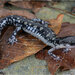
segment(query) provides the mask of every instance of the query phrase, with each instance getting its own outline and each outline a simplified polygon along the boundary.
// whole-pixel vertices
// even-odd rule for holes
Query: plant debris
[[[63,17],[64,15],[63,14],[59,14],[56,19],[53,19],[47,20],[51,25],[48,26],[57,34],[59,33],[61,28]]]
[[[1,39],[0,46],[1,55],[0,62],[0,69],[4,68],[10,64],[17,61],[24,59],[26,57],[36,53],[46,46],[47,45],[43,44],[44,43],[34,37],[26,33],[23,34],[23,32],[20,32],[17,36],[18,42],[16,44],[12,45],[7,44],[8,39],[10,36],[13,30],[13,28],[11,27],[9,27],[4,34]]]

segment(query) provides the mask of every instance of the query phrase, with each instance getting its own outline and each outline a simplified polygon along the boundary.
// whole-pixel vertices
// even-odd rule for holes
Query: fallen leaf
[[[22,8],[41,8],[41,7],[45,6],[46,2],[43,1],[30,0],[30,1],[18,1],[18,2],[14,2],[13,5],[18,6],[18,7],[22,7]],[[20,5],[20,4],[22,4]],[[10,3],[10,2],[9,3]],[[22,6],[21,6],[22,5]],[[27,6],[27,7],[26,7]]]
[[[13,29],[12,27],[9,27],[2,37],[1,39],[0,46],[0,53],[1,51],[0,56],[1,54],[0,63],[0,69],[1,69],[8,66],[10,64],[16,61],[18,61],[24,59],[26,57],[36,53],[46,46],[44,43],[32,36],[26,33],[20,32],[17,36],[18,42],[16,44],[12,45],[7,44],[8,39],[12,33]]]
[[[0,17],[4,17],[10,15],[17,15],[26,17],[30,19],[36,18],[35,15],[25,10],[11,10],[3,9],[4,8],[0,9]]]
[[[9,2],[7,2],[17,7],[29,9],[32,9],[33,8],[31,4],[30,5],[30,1],[18,1],[12,2],[13,1]]]
[[[12,1],[1,1],[1,3],[5,5],[6,3],[7,5],[7,3],[20,8],[26,9],[30,9],[34,11],[36,13],[40,8],[45,6],[47,3],[44,1],[39,1],[33,0],[27,1],[19,0],[21,1],[14,0],[16,1],[10,0]],[[38,8],[39,8],[39,9],[38,10]]]
[[[42,7],[46,6],[47,3],[45,1],[41,1],[31,0],[30,3],[33,7],[33,9],[32,9],[34,13],[37,13]]]
[[[52,75],[55,75],[56,71],[60,68],[61,71],[65,70],[69,70],[70,69],[75,68],[75,48],[71,48],[71,52],[70,50],[67,54],[62,52],[63,49],[58,50],[54,51],[54,54],[60,56],[62,59],[62,61],[58,61],[58,62],[54,60],[52,59],[54,58],[50,58],[52,57],[48,55],[48,53],[49,47],[46,47],[45,49],[41,51],[36,54],[36,58],[43,60],[47,60],[46,61],[48,65],[49,71],[50,71]],[[68,22],[66,22],[62,24],[61,32],[57,35],[60,36],[62,37],[65,36],[75,35],[75,24],[71,24]]]
[[[63,23],[60,31],[58,35],[58,37],[62,37],[69,36],[75,36],[75,24],[71,24],[68,22],[64,22],[66,23]],[[61,34],[62,34],[62,35],[61,36]]]
[[[57,34],[59,33],[61,28],[62,22],[64,15],[63,14],[59,14],[56,19],[53,19],[47,20],[51,25],[48,26]]]

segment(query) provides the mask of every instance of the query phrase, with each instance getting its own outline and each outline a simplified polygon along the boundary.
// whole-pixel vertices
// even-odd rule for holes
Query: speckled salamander
[[[8,40],[9,43],[12,44],[17,41],[16,36],[18,31],[22,30],[21,29],[26,32],[39,39],[47,45],[52,47],[49,51],[48,49],[48,54],[52,56],[55,60],[59,60],[60,58],[60,57],[53,54],[52,52],[56,49],[63,48],[67,48],[64,50],[65,52],[69,51],[69,48],[72,47],[70,46],[75,44],[75,36],[70,36],[61,38],[57,38],[55,33],[48,27],[48,23],[42,20],[38,19],[31,19],[33,20],[29,19],[19,16],[15,15],[11,15],[9,16],[8,16],[4,18],[0,19],[0,34],[2,30],[2,29],[7,26],[11,26],[9,25],[17,27],[16,28],[13,32],[11,36]]]

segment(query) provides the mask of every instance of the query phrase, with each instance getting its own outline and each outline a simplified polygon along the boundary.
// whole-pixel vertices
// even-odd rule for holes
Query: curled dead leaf
[[[0,65],[0,69],[5,67],[14,62],[17,61],[24,59],[26,57],[36,53],[46,46],[47,45],[43,44],[44,43],[34,37],[30,35],[25,33],[23,35],[23,32],[19,32],[21,33],[17,35],[18,42],[16,44],[12,45],[7,44],[8,39],[10,36],[13,30],[12,26],[11,28],[10,26],[6,31],[2,37],[0,44],[0,51],[3,51],[1,52]]]
[[[69,36],[75,36],[75,24],[71,24],[68,22],[64,22],[66,23],[63,23],[60,31],[58,35],[58,37],[62,37]],[[62,34],[62,35],[61,36],[61,34]]]
[[[62,22],[64,15],[63,14],[59,14],[56,19],[51,19],[47,21],[52,25],[49,25],[49,26],[57,35],[59,33],[61,28]]]

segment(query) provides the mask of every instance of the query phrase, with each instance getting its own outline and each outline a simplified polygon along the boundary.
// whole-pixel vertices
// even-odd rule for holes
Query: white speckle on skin
[[[27,22],[24,22],[25,25],[27,25]]]
[[[14,21],[15,21],[14,17],[13,20]]]
[[[3,27],[6,22],[6,20],[3,20],[2,24],[1,22],[1,27]]]
[[[22,21],[18,20],[19,23]]]
[[[37,34],[38,36],[42,36],[38,33]]]
[[[21,30],[21,27],[17,27],[17,31]]]
[[[26,29],[30,29],[30,25],[29,27]]]
[[[53,41],[55,38],[52,38]]]
[[[14,35],[16,35],[16,32],[14,32]]]
[[[51,33],[54,34],[54,32]]]
[[[34,21],[29,21],[32,22]]]
[[[29,29],[32,30],[34,28],[32,27]]]
[[[42,21],[42,24],[44,24],[44,21]]]
[[[33,28],[32,32],[34,33],[36,29],[37,28]]]
[[[40,27],[40,31],[43,30],[43,27]]]
[[[33,24],[29,23],[30,26]]]
[[[43,33],[45,34],[45,30]]]
[[[20,19],[18,16],[17,19]]]
[[[33,29],[32,32],[35,32],[35,29]]]
[[[6,20],[4,20],[3,23],[6,23]]]
[[[34,28],[37,28],[37,26],[34,26]]]
[[[49,32],[46,36],[46,37],[50,36],[50,34]]]

